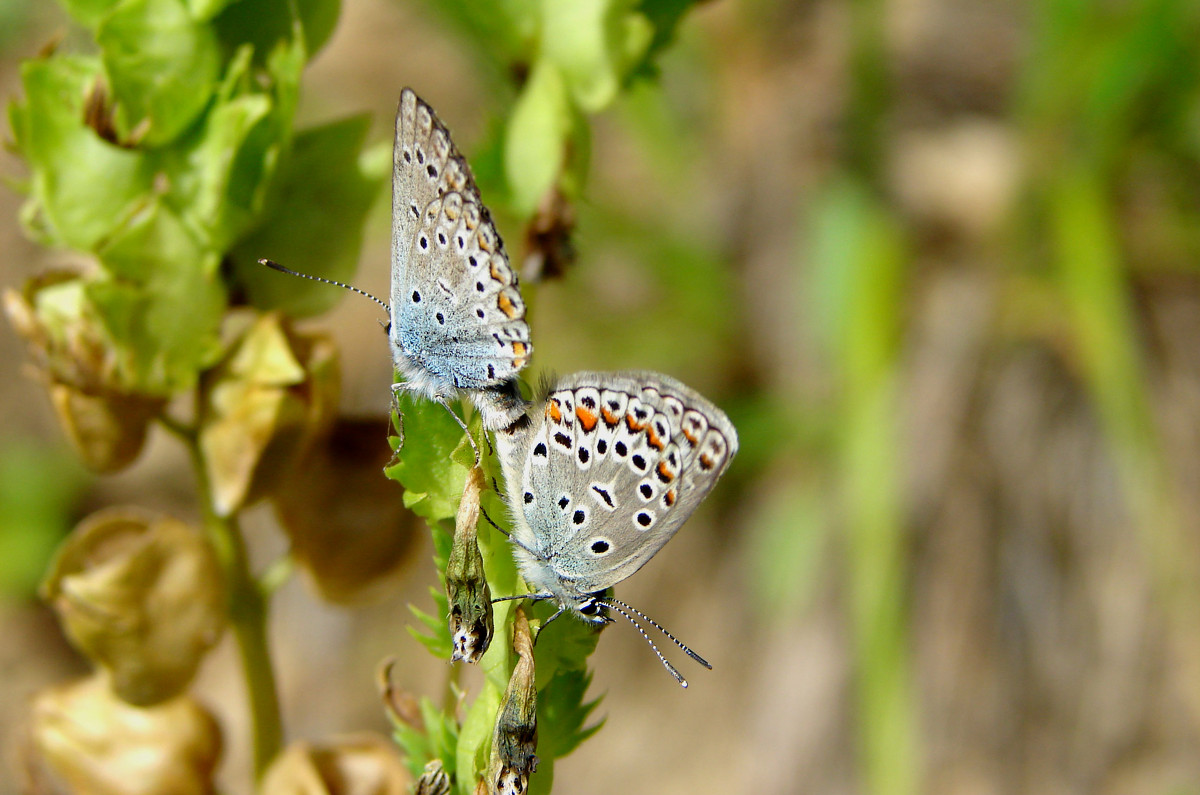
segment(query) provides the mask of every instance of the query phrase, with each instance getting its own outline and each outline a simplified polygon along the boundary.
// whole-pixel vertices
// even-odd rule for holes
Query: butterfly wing
[[[406,89],[401,98],[394,146],[392,336],[395,362],[404,375],[433,397],[461,389],[481,393],[471,396],[482,409],[503,409],[501,417],[488,426],[511,422],[524,408],[511,382],[531,356],[530,333],[518,284],[490,215],[482,204],[468,166],[451,141],[448,133],[429,107]]]
[[[409,255],[413,238],[420,224],[423,210],[433,201],[451,191],[462,194],[467,201],[480,203],[479,194],[468,164],[453,144],[448,131],[430,107],[409,88],[404,88],[401,94],[396,117],[393,156],[392,269],[391,303],[393,307],[400,305],[399,298],[409,283]]]
[[[624,580],[646,563],[678,530],[721,476],[737,449],[737,434],[725,414],[708,400],[676,380],[657,373],[636,371],[619,373],[577,373],[556,384],[523,438],[520,481],[509,480],[510,499],[528,529],[517,540],[545,560],[546,567],[578,593],[597,592]]]

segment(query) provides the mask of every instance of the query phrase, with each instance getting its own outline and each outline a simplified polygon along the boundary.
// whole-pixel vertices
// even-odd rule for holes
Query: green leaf
[[[468,709],[460,727],[455,765],[458,777],[457,784],[459,791],[464,795],[472,795],[475,790],[475,783],[487,766],[496,718],[504,688],[498,687],[488,678],[479,694]],[[498,644],[511,645],[511,634],[498,632],[493,640],[492,649]]]
[[[97,27],[96,38],[117,105],[115,120],[123,139],[130,136],[134,129],[146,124],[143,142],[148,146],[160,146],[173,140],[195,121],[210,101],[220,73],[222,58],[215,33],[209,26],[192,18],[183,0],[125,0]]]
[[[425,631],[412,627],[408,628],[411,635],[419,641],[435,658],[449,660],[453,650],[453,646],[448,627],[447,619],[448,609],[445,593],[438,589],[430,588],[435,605],[436,614],[428,614],[410,603],[409,610],[425,627]]]
[[[538,713],[539,735],[538,754],[540,758],[554,759],[566,756],[600,728],[603,720],[591,726],[584,726],[588,719],[600,702],[602,698],[586,701],[585,696],[592,679],[591,673],[584,670],[561,670],[538,694]]]
[[[89,282],[86,293],[113,340],[124,383],[130,391],[165,396],[193,387],[200,370],[213,363],[220,353],[218,329],[225,306],[224,288],[217,275],[218,255],[203,251],[178,218],[159,202],[140,212],[126,228],[99,253],[103,268],[115,278]]]
[[[224,252],[253,223],[258,221],[281,148],[290,137],[290,118],[282,118],[270,95],[259,90],[249,76],[251,50],[244,46],[231,61],[224,81],[201,125],[193,128],[180,144],[162,152],[161,169],[168,181],[167,201],[208,249]]]
[[[571,132],[573,117],[565,82],[557,66],[548,60],[539,60],[534,67],[527,83],[510,116],[505,142],[505,173],[511,191],[514,210],[523,215],[531,215],[545,194],[557,181],[565,162],[566,144]]]
[[[576,104],[585,112],[594,113],[608,106],[615,98],[619,89],[623,71],[626,24],[631,4],[628,0],[576,0],[572,2],[544,0],[542,7],[543,30],[541,56],[557,65],[569,88]]]
[[[403,420],[405,442],[397,452],[398,462],[384,471],[388,477],[401,483],[405,487],[404,505],[429,521],[454,518],[465,483],[467,467],[453,457],[455,450],[466,442],[461,429],[442,405],[401,391],[397,398]]]
[[[26,103],[12,103],[8,112],[17,151],[31,168],[30,197],[22,214],[30,233],[47,244],[91,251],[119,228],[152,191],[153,172],[144,155],[109,144],[84,124],[84,94],[100,74],[100,63],[92,58],[59,57],[23,62],[21,70]]]
[[[303,45],[306,58],[310,58],[322,48],[331,36],[340,12],[340,0],[257,0],[251,2],[243,1],[228,3],[213,20],[213,25],[224,48],[231,50],[245,43],[252,44],[257,57],[270,53],[282,43],[294,41]]]
[[[70,16],[78,23],[90,29],[95,29],[100,22],[121,0],[60,0]]]
[[[419,777],[426,763],[434,759],[441,759],[448,770],[452,770],[451,763],[455,758],[458,741],[458,731],[456,722],[452,716],[443,715],[427,698],[421,698],[420,709],[424,731],[419,731],[411,726],[400,724],[394,725],[394,737],[397,743],[405,751],[406,763],[415,780]]]
[[[293,151],[273,189],[270,210],[255,231],[239,242],[232,253],[236,278],[243,285],[251,303],[262,308],[280,308],[297,317],[325,312],[344,296],[345,292],[332,286],[283,275],[257,264],[259,258],[267,257],[298,271],[344,282],[351,281],[359,257],[365,219],[373,201],[381,194],[386,174],[365,174],[360,165],[363,143],[369,127],[369,117],[355,116],[301,132],[296,136]]]

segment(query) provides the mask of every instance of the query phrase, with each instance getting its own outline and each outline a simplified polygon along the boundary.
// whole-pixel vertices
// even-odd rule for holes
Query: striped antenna
[[[390,314],[390,306],[373,295],[351,285],[334,280],[310,275],[298,272],[285,267],[271,260],[263,258],[258,260],[259,263],[277,271],[303,278],[340,287],[361,295],[373,301],[382,307]]]

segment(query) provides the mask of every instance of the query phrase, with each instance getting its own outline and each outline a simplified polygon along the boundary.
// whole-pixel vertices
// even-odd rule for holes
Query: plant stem
[[[251,573],[246,547],[236,517],[219,516],[213,509],[211,489],[195,430],[179,423],[170,422],[163,425],[182,440],[188,450],[196,477],[206,528],[223,570],[227,591],[229,620],[237,642],[251,714],[253,759],[255,779],[260,779],[267,766],[280,750],[282,743],[282,724],[274,672],[267,637],[268,600]]]

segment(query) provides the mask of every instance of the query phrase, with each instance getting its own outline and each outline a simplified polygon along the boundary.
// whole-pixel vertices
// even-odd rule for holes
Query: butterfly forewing
[[[456,149],[447,130],[428,105],[406,88],[399,103],[394,150],[391,321],[390,337],[396,366],[414,387],[433,398],[442,399],[464,389],[484,415],[485,427],[496,428],[510,424],[523,411],[523,402],[515,385],[515,376],[528,362],[532,349],[517,277],[508,261],[503,244],[480,198],[467,162]]]

